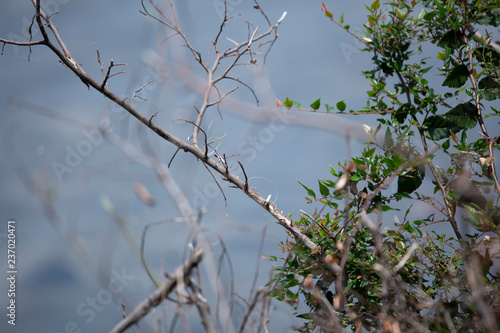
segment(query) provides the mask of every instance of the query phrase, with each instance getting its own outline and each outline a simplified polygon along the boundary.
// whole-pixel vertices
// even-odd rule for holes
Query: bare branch
[[[241,79],[230,77],[231,76],[226,76],[226,80],[227,79],[233,80],[243,85],[250,90],[254,97],[256,101],[257,106],[259,106],[259,100],[253,88],[252,88],[247,84],[240,80]]]
[[[205,167],[210,168],[223,176],[225,180],[244,191],[249,197],[269,212],[273,217],[277,219],[277,223],[284,227],[307,247],[319,260],[323,260],[326,255],[318,246],[297,227],[293,225],[292,221],[274,206],[268,202],[254,190],[249,188],[247,182],[243,182],[239,177],[228,171],[224,165],[219,164],[217,159],[213,159],[207,156],[207,152],[202,150],[197,144],[197,134],[205,111],[209,103],[208,99],[210,94],[211,87],[219,80],[225,78],[230,68],[226,68],[223,75],[213,79],[213,73],[217,68],[220,57],[216,57],[210,70],[201,61],[199,55],[188,42],[186,37],[180,29],[176,30],[174,25],[173,29],[180,34],[195,57],[208,72],[208,85],[204,97],[204,102],[194,126],[193,145],[186,142],[171,133],[167,132],[153,122],[151,117],[147,117],[142,114],[129,103],[92,78],[71,55],[55,26],[47,15],[41,10],[39,1],[33,0],[36,11],[36,19],[46,44],[68,68],[72,70],[85,84],[100,92],[108,99],[124,109],[163,139],[170,142],[179,149],[183,150],[202,160]],[[272,26],[268,31],[258,35],[256,29],[251,40],[243,43],[238,47],[229,52],[223,53],[227,55],[236,54],[236,59],[249,50],[249,45],[264,38],[274,32],[274,41],[277,37],[276,29],[281,21]],[[50,42],[42,21],[42,17],[54,35],[62,51]],[[339,272],[338,264],[325,263],[326,267],[333,272]],[[155,6],[156,10],[166,19],[159,9]],[[167,25],[172,23],[162,22]],[[211,176],[215,178],[211,171]],[[153,1],[149,1],[154,5]]]
[[[132,325],[136,324],[141,320],[155,307],[162,303],[166,296],[174,290],[178,283],[178,281],[183,281],[189,278],[192,270],[197,266],[204,256],[204,253],[200,248],[193,253],[191,257],[180,266],[176,268],[169,278],[156,290],[139,304],[135,308],[135,309],[122,320],[109,332],[112,333],[116,333],[123,332]]]
[[[228,216],[228,214],[227,199],[225,194],[222,188],[212,172],[208,166],[204,163],[203,164],[212,177],[216,183],[220,191],[223,196],[225,205],[226,212],[226,216]]]
[[[152,80],[151,80],[136,90],[134,92],[131,99],[131,104],[133,107],[133,101],[135,97],[136,97],[144,101],[148,101],[146,99],[139,97],[141,96],[136,96],[137,92],[138,93],[144,88],[148,85],[154,81]],[[158,113],[155,113],[155,114],[151,116],[151,118],[155,116]]]

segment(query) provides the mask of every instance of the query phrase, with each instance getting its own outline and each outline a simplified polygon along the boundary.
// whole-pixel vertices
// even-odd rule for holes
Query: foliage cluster
[[[294,306],[303,298],[311,311],[298,316],[307,319],[302,331],[338,331],[348,326],[358,331],[362,329],[390,332],[409,331],[436,331],[440,332],[479,331],[496,332],[500,327],[500,270],[496,262],[500,257],[500,216],[499,201],[500,185],[496,171],[494,153],[498,154],[500,139],[498,125],[500,90],[500,52],[487,31],[500,25],[500,1],[395,1],[382,5],[376,0],[368,9],[368,20],[363,32],[352,33],[344,22],[343,14],[336,20],[324,3],[322,9],[328,18],[364,43],[363,51],[372,53],[373,68],[363,72],[370,86],[365,107],[350,113],[383,113],[377,128],[364,127],[371,138],[361,153],[335,168],[330,167],[332,179],[319,179],[318,189],[301,184],[307,192],[306,201],[317,206],[312,213],[303,212],[295,224],[327,254],[320,263],[295,237],[281,244],[282,251],[289,253],[275,276],[273,296]],[[336,273],[324,268],[324,261],[341,267]],[[387,219],[394,212],[401,220],[393,226]],[[302,105],[287,97],[283,107]],[[320,99],[310,104],[313,112],[320,108]],[[431,214],[422,214],[422,205],[428,206]],[[338,109],[343,112],[346,104],[341,100]],[[478,32],[478,26],[485,29],[484,35]],[[325,103],[327,113],[334,108]],[[451,227],[452,236],[443,233]],[[428,64],[438,61],[440,66]]]

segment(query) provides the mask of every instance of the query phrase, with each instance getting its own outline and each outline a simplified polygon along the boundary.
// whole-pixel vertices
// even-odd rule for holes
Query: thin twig
[[[241,168],[245,178],[245,184],[244,191],[247,192],[248,192],[249,185],[248,184],[248,178],[243,166],[241,162],[239,160],[238,162]]]

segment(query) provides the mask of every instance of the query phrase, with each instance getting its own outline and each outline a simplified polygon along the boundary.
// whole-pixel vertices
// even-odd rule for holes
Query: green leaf
[[[444,81],[442,85],[454,88],[458,88],[464,85],[467,80],[469,72],[467,66],[463,64],[460,64],[452,69]]]
[[[399,210],[397,209],[387,205],[383,205],[382,207],[382,211],[384,212],[392,210]]]
[[[478,61],[480,62],[484,62],[494,66],[500,66],[500,54],[498,53],[494,50],[490,48],[486,48],[482,47],[475,50],[475,55]]]
[[[376,150],[376,148],[371,148],[373,149],[370,149],[364,152],[363,155],[368,158],[371,158],[374,154]]]
[[[339,111],[343,112],[346,108],[346,103],[343,101],[341,101],[337,103],[336,106]]]
[[[462,128],[466,128],[470,129],[475,127],[477,123],[476,117],[477,115],[477,109],[473,103],[469,102],[467,103],[463,103],[456,106],[452,109],[444,114],[447,118],[451,120],[458,126]]]
[[[310,103],[310,107],[314,110],[320,109],[319,108],[321,104],[320,98],[318,99],[311,104]]]
[[[337,176],[335,177],[339,176],[339,175],[335,169],[331,166],[329,166],[330,173],[334,176]]]
[[[466,131],[463,131],[460,139],[460,143],[465,146],[468,142],[468,137],[466,133]]]
[[[314,191],[310,189],[300,182],[298,182],[307,192],[309,196],[311,196],[315,199],[316,199],[316,195]]]
[[[325,102],[325,107],[327,111],[328,112],[332,112],[334,111],[334,107],[329,105],[330,104],[326,104]]]
[[[481,25],[488,25],[496,27],[500,25],[500,14],[497,13],[492,11],[488,11],[490,12],[487,12],[483,15],[477,20],[477,23]]]
[[[371,9],[375,11],[376,10],[380,7],[380,3],[379,0],[377,0],[373,2],[371,6]]]
[[[427,118],[423,124],[424,129],[424,133],[432,140],[436,141],[450,136],[450,130],[455,133],[459,132],[462,128],[457,126],[453,121],[440,115],[434,115],[436,116],[431,116]]]
[[[293,101],[291,100],[287,97],[284,102],[285,103],[283,103],[285,107],[290,108],[293,106]]]
[[[445,60],[446,58],[446,53],[444,52],[439,53],[437,54],[437,58],[440,60]]]
[[[438,47],[445,48],[455,49],[464,43],[463,42],[461,32],[453,30],[449,30],[451,31],[446,32],[436,44]]]
[[[349,179],[354,182],[356,182],[363,179],[362,177],[357,174],[354,174],[350,176]]]
[[[409,113],[409,109],[407,104],[405,104],[398,108],[394,114],[395,119],[401,124],[405,121]]]
[[[479,83],[478,86],[480,90],[479,93],[480,97],[484,98],[486,100],[491,101],[500,98],[500,83],[493,78],[495,77],[490,76],[486,76],[488,77],[484,77]]]
[[[321,181],[318,180],[319,188],[321,195],[325,197],[329,196],[329,191],[328,187],[324,185]]]
[[[298,318],[309,320],[315,318],[316,318],[314,314],[312,313],[302,313],[304,314],[299,314],[295,316]]]
[[[302,108],[302,104],[296,101],[292,100],[293,104],[298,108],[301,109]]]
[[[336,184],[336,183],[331,180],[323,179],[319,179],[319,181],[323,183],[325,185],[331,188],[335,188]]]
[[[383,145],[385,149],[389,149],[393,147],[394,146],[394,142],[392,138],[392,134],[389,128],[387,128],[386,131],[384,139],[384,143]]]
[[[422,183],[425,176],[425,171],[424,167],[417,166],[405,171],[399,175],[398,180],[398,188],[397,192],[400,193],[404,192],[409,194],[413,192],[420,187]]]
[[[338,20],[339,24],[343,24],[344,20],[344,12],[342,12]]]
[[[422,7],[422,9],[420,13],[417,18],[418,20],[422,20],[424,17],[424,16],[426,13]]]

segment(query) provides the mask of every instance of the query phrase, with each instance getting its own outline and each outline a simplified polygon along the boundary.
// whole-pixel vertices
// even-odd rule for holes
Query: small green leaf
[[[396,12],[397,14],[400,18],[404,18],[406,14],[404,14],[406,13],[399,8],[396,8]]]
[[[285,103],[283,103],[285,107],[290,108],[293,106],[293,101],[291,100],[287,97],[284,102]]]
[[[392,138],[392,134],[389,128],[387,128],[386,131],[384,140],[384,144],[383,145],[385,149],[389,149],[393,147],[394,143],[394,142]]]
[[[325,107],[327,111],[328,112],[332,112],[334,111],[334,107],[329,105],[330,104],[326,104],[325,102]]]
[[[356,174],[354,174],[349,177],[350,180],[355,182],[359,181],[363,179],[360,175]]]
[[[335,188],[336,184],[336,183],[330,180],[324,179],[319,179],[319,181],[323,183],[325,185],[332,188]]]
[[[380,3],[379,0],[377,0],[373,2],[371,6],[371,9],[375,11],[376,10],[380,7]]]
[[[325,186],[322,182],[318,180],[319,188],[321,195],[325,197],[329,196],[329,191],[327,186]]]
[[[330,173],[334,176],[339,176],[339,175],[335,169],[331,166],[329,166]]]
[[[424,16],[426,13],[422,7],[422,9],[420,13],[417,18],[418,20],[422,20],[424,17]]]
[[[444,52],[439,53],[437,54],[437,58],[440,60],[443,60],[443,62],[446,58],[446,53]]]
[[[341,101],[336,104],[336,105],[339,111],[341,111],[341,112],[345,110],[346,108],[346,103],[343,101]]]
[[[302,108],[302,104],[296,101],[292,100],[293,104],[298,108],[301,109]]]
[[[312,196],[315,200],[316,199],[316,195],[314,191],[310,189],[300,182],[297,182],[307,191],[308,195]]]
[[[318,99],[311,104],[310,103],[310,107],[314,110],[318,110],[321,104],[320,98]]]
[[[340,23],[338,24],[343,24],[344,20],[344,12],[342,12],[340,16],[338,22]]]

